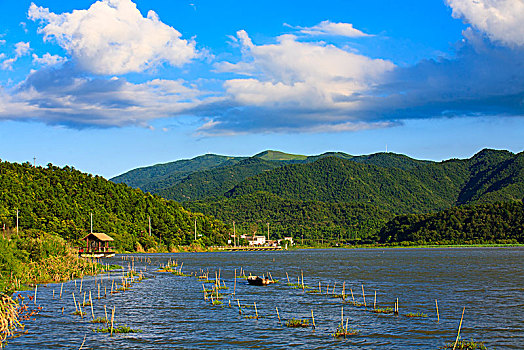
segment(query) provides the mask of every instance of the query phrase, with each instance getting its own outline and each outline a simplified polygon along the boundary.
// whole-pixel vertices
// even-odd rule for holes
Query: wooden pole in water
[[[281,320],[279,314],[278,307],[276,307],[277,316],[280,324],[281,324]]]
[[[374,300],[373,309],[376,310],[376,289],[374,292]]]
[[[326,292],[326,296],[328,294],[329,290],[329,282],[327,285]]]
[[[437,319],[438,324],[439,322],[439,317],[438,302],[436,298],[435,300],[436,307]]]
[[[319,293],[321,293],[321,283],[319,280]]]
[[[286,271],[286,275],[287,279],[289,285],[290,283],[289,277],[287,272]]]
[[[301,270],[302,282],[302,287],[304,290],[304,280],[303,277],[304,279],[303,274],[303,270]]]
[[[83,278],[84,277],[81,277],[81,281],[80,288],[79,292],[81,293],[82,292]]]
[[[332,293],[334,296],[335,292],[336,282],[335,282],[333,288]]]
[[[351,287],[350,289],[353,303],[355,303],[353,292]]]
[[[343,327],[344,319],[343,311],[344,309],[342,305],[341,310],[341,327]]]
[[[237,279],[236,269],[235,269],[234,284],[234,290],[233,295],[237,294],[236,293],[236,277]]]
[[[107,309],[105,304],[104,306],[105,317],[106,323],[106,328],[107,326],[107,325],[109,321],[107,313]]]
[[[37,285],[35,285],[35,290],[34,299],[34,303],[36,306],[37,296]]]
[[[313,326],[313,330],[314,329],[316,328],[314,316],[312,308],[311,310],[311,314]]]
[[[100,284],[97,285],[98,289],[98,299],[100,299]]]
[[[367,307],[365,297],[364,287],[362,283],[362,293],[364,302],[364,306]]]
[[[239,299],[237,299],[237,302],[239,310],[239,313],[241,316],[242,312],[241,307],[239,301]]]
[[[461,320],[460,320],[458,332],[455,343],[454,344],[453,350],[455,350],[460,336],[460,332],[463,319],[464,311],[465,311],[465,307],[464,306],[462,313]]]
[[[256,302],[254,302],[254,306],[256,314],[256,315],[257,320],[259,318],[257,309],[256,304]]]
[[[342,296],[345,301],[345,280],[343,283]]]

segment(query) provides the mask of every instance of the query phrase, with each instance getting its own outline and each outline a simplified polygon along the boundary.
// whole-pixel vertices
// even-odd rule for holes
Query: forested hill
[[[197,171],[204,171],[221,166],[227,166],[239,162],[247,157],[233,157],[211,154],[207,154],[190,159],[186,159],[163,164],[159,164],[151,166],[131,170],[121,175],[115,177],[110,180],[116,183],[124,183],[135,188],[141,188],[142,190],[154,193],[156,190],[169,187],[176,183],[187,176]]]
[[[515,154],[505,151],[483,150],[470,159],[462,160],[451,160],[439,163],[425,163],[406,170],[394,167],[390,168],[366,164],[360,164],[354,161],[332,157],[327,157],[310,164],[295,164],[277,168],[247,179],[226,193],[226,197],[233,198],[260,191],[270,192],[282,198],[297,200],[314,200],[328,202],[355,202],[372,204],[399,214],[418,213],[439,210],[466,203],[522,200],[524,196],[524,153]]]
[[[197,220],[198,232],[202,234],[201,243],[208,245],[223,243],[226,238],[225,229],[221,222],[200,214],[194,214],[183,208],[177,203],[129,187],[123,184],[116,184],[101,177],[83,173],[70,167],[59,168],[50,164],[46,167],[33,167],[29,163],[19,164],[0,161],[0,227],[14,228],[16,224],[16,210],[19,209],[19,227],[24,230],[35,230],[58,234],[71,242],[77,242],[90,231],[90,213],[93,213],[93,231],[104,232],[113,237],[118,248],[130,251],[135,250],[137,241],[146,249],[160,244],[166,247],[193,243],[194,220]],[[151,219],[153,237],[148,236],[148,215]]]
[[[417,244],[437,243],[444,244],[507,243],[524,243],[524,207],[522,202],[482,204],[460,206],[439,212],[428,214],[417,214],[398,216],[386,224],[379,234],[379,240],[384,243],[411,242]]]

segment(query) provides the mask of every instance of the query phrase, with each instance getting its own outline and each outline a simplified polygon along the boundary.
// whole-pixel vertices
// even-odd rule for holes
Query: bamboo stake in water
[[[259,318],[257,309],[256,304],[256,302],[254,302],[254,306],[256,314],[256,315],[257,320]]]
[[[78,311],[78,309],[75,296],[74,293],[74,291],[72,294],[74,302],[75,307],[75,311]]]
[[[345,280],[343,283],[342,296],[344,300],[345,298]]]
[[[343,327],[344,319],[343,311],[344,309],[342,305],[341,310],[341,327]]]
[[[364,306],[367,307],[365,297],[364,287],[362,283],[362,293],[364,302]]]
[[[111,330],[110,332],[111,336],[112,336],[114,324],[114,319],[115,307],[113,307],[111,319]]]
[[[107,309],[105,304],[104,306],[105,317],[106,323],[106,328],[107,326],[107,325],[109,321],[107,313]]]
[[[242,310],[239,302],[239,299],[237,299],[237,302],[239,310],[239,314],[241,315],[242,314]]]
[[[319,280],[319,293],[321,293],[321,283]]]
[[[316,328],[314,316],[313,311],[311,308],[311,313],[313,328],[314,329]]]
[[[350,288],[352,299],[353,303],[355,303],[355,301],[353,293],[352,288]]]
[[[81,277],[81,281],[80,288],[79,292],[81,293],[82,292],[83,278],[84,277]]]
[[[456,339],[453,349],[454,350],[455,350],[460,336],[460,332],[463,319],[464,311],[465,311],[465,307],[464,306],[462,313],[461,319],[459,325],[458,333]]]
[[[237,276],[236,269],[235,269],[234,284],[234,290],[233,295],[236,295],[236,280]]]
[[[93,321],[95,319],[94,317],[93,304],[91,296],[91,290],[89,293],[89,300],[91,308],[92,316]]]
[[[281,320],[279,314],[278,307],[276,307],[277,316],[280,324],[281,324]]]
[[[54,300],[55,294],[55,290],[53,289],[52,295],[53,293],[52,297]]]
[[[100,299],[100,284],[97,285],[98,289],[98,299]]]
[[[302,287],[304,290],[304,281],[303,270],[301,270],[302,282]]]
[[[286,275],[287,279],[289,285],[290,283],[289,277],[287,272],[286,271]]]
[[[373,309],[376,310],[376,289],[374,292],[374,300]]]
[[[436,298],[435,300],[436,307],[437,319],[438,324],[439,322],[439,316],[438,303]]]
[[[37,285],[35,285],[35,290],[34,299],[34,303],[36,306],[37,296]]]
[[[335,295],[335,292],[336,282],[335,282],[333,287],[332,294]]]

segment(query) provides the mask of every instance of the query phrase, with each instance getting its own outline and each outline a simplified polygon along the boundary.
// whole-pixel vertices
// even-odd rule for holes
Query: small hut
[[[114,256],[115,252],[113,251],[113,247],[109,247],[109,241],[115,241],[111,237],[104,233],[94,233],[92,232],[82,239],[86,241],[86,246],[81,248],[79,252],[80,256],[85,257],[96,257],[94,258],[103,257],[109,257]]]

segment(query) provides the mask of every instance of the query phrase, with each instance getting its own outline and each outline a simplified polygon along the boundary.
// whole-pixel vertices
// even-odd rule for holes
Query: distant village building
[[[240,237],[248,241],[248,245],[251,246],[261,246],[266,244],[266,237],[262,235],[243,235]]]

